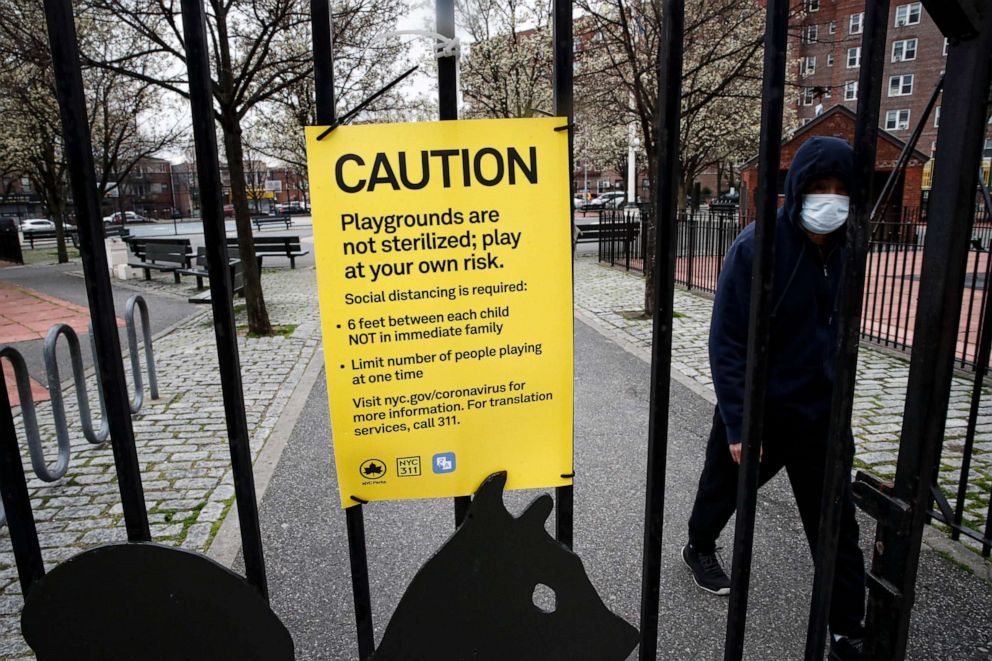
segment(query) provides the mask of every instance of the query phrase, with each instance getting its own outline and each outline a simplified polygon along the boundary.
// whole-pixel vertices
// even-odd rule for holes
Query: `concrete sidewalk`
[[[886,479],[894,478],[909,371],[909,356],[861,344],[852,422],[857,448],[854,466],[868,469]],[[595,256],[582,256],[575,261],[575,308],[581,317],[597,327],[613,332],[619,341],[637,350],[650,351],[652,329],[651,321],[635,314],[643,309],[644,281],[642,276],[598,265]],[[709,367],[707,346],[712,306],[711,298],[677,288],[675,292],[675,311],[679,316],[674,320],[673,357],[674,377],[703,396],[715,402]],[[978,417],[964,523],[983,531],[989,504],[989,486],[992,482],[992,411],[989,407],[992,390],[986,388]],[[953,506],[961,467],[972,386],[971,379],[958,376],[953,379],[939,478],[940,484]],[[981,547],[963,537],[962,544],[973,549]],[[976,554],[974,559],[992,568]]]
[[[615,332],[598,333],[580,320],[575,328],[575,436],[576,442],[575,541],[592,581],[608,606],[633,624],[638,624],[649,376],[648,362],[619,346]],[[272,605],[295,637],[298,660],[357,659],[344,514],[338,504],[324,380],[318,378],[262,500],[261,513]],[[660,659],[721,659],[727,599],[705,595],[694,586],[678,555],[701,463],[713,405],[678,383],[673,384],[661,604]],[[813,567],[784,472],[760,491],[746,654],[747,659],[801,659]],[[992,659],[992,587],[928,550],[923,553],[910,659]],[[375,503],[364,508],[377,641],[399,599],[415,573],[453,531],[453,506],[448,500]],[[538,492],[513,492],[505,497],[510,510],[518,514]],[[869,547],[873,528],[862,518],[862,547]],[[722,544],[731,549],[732,524]]]

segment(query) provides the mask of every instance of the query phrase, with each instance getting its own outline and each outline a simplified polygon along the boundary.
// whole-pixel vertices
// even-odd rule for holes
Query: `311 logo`
[[[444,474],[454,472],[456,469],[456,457],[454,452],[448,452],[433,455],[432,466],[434,474]]]

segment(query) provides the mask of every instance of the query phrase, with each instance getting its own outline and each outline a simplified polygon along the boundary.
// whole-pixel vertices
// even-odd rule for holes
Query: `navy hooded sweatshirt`
[[[778,212],[775,234],[775,256],[772,307],[769,380],[766,401],[766,413],[768,424],[780,423],[799,430],[804,423],[824,422],[829,412],[836,352],[838,296],[842,272],[844,227],[833,233],[822,248],[810,241],[799,224],[803,190],[815,179],[831,176],[840,178],[852,190],[853,150],[843,139],[825,137],[812,137],[797,151],[785,180],[784,205]],[[744,388],[752,267],[756,249],[754,222],[743,230],[727,253],[717,287],[709,339],[710,364],[720,413],[727,428],[729,444],[742,441]]]

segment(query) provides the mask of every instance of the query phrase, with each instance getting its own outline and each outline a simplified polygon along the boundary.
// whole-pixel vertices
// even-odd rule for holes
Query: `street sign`
[[[561,117],[523,120],[485,120],[337,127],[320,141],[321,127],[307,129],[318,283],[334,448],[343,507],[374,500],[470,495],[491,472],[507,471],[509,489],[570,485],[572,471],[572,308],[569,203],[568,141]]]

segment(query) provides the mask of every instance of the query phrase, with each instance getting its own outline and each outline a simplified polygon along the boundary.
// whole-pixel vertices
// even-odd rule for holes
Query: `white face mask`
[[[803,228],[815,234],[828,234],[840,228],[848,218],[850,201],[848,196],[835,194],[806,194],[803,199],[803,204],[800,216]]]

